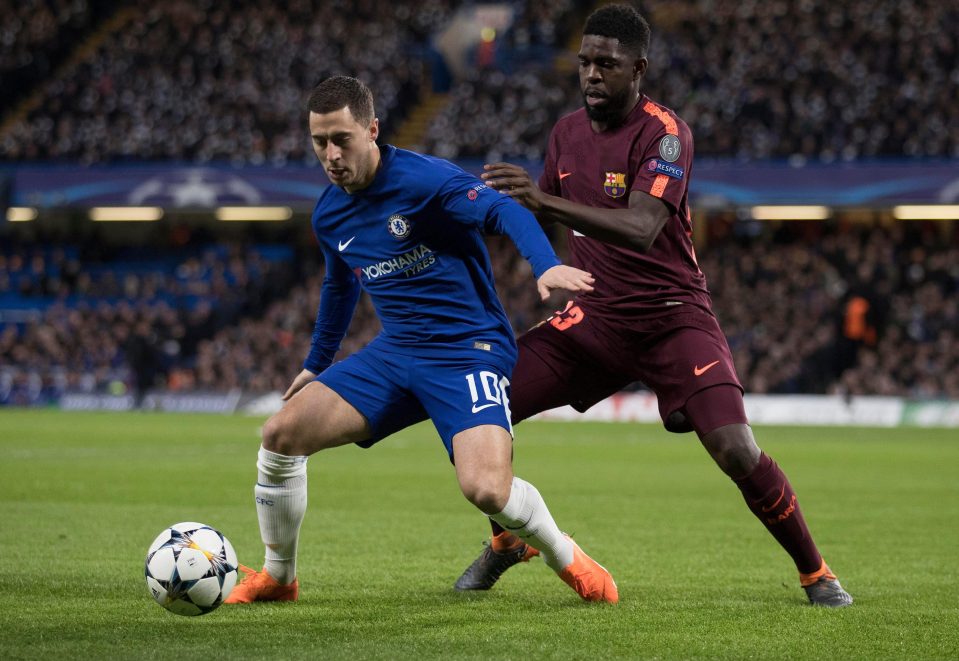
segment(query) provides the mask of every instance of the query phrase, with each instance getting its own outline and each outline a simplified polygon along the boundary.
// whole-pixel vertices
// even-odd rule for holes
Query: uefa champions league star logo
[[[388,222],[388,229],[390,233],[394,238],[401,239],[408,237],[411,231],[411,226],[408,220],[403,216],[399,214],[394,214],[389,217]]]
[[[188,169],[172,169],[141,183],[131,190],[126,201],[131,204],[140,205],[150,202],[167,203],[176,208],[204,208],[213,207],[224,202],[239,201],[245,204],[259,204],[262,200],[262,194],[255,186],[234,174],[211,168],[190,168]]]

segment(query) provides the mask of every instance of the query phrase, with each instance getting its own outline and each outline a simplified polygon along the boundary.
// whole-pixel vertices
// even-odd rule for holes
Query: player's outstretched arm
[[[500,192],[511,196],[536,215],[540,222],[558,222],[588,237],[642,252],[647,252],[671,216],[670,208],[660,199],[641,191],[631,191],[628,209],[609,209],[586,206],[544,192],[534,183],[526,170],[516,165],[505,163],[485,164],[485,171],[481,176],[487,185]]]
[[[574,294],[593,291],[594,277],[589,273],[576,268],[564,265],[558,265],[550,268],[541,275],[537,282],[537,288],[542,300],[546,301],[553,290],[564,290]]]
[[[500,162],[493,164],[485,164],[481,179],[490,187],[502,193],[507,194],[539,217],[541,212],[544,200],[548,195],[540,189],[523,167],[507,163]],[[539,218],[540,222],[548,219]]]
[[[304,387],[315,379],[316,375],[315,373],[307,369],[303,369],[295,378],[282,398],[286,402]]]

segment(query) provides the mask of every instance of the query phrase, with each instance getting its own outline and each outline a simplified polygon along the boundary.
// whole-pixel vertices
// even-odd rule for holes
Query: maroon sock
[[[774,461],[762,452],[758,466],[749,474],[734,481],[740,489],[749,508],[793,559],[800,573],[813,573],[821,567],[822,558],[808,530],[796,496],[786,476]]]
[[[490,518],[490,522],[493,536],[495,536],[505,531],[505,529],[496,522],[491,519]]]

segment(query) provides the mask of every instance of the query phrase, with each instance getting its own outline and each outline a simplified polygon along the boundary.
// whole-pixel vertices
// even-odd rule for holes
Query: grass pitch
[[[515,568],[489,593],[458,594],[450,587],[489,533],[485,520],[460,495],[442,445],[429,425],[413,427],[366,452],[352,446],[323,453],[310,460],[310,503],[301,538],[299,604],[224,607],[198,619],[174,616],[155,604],[144,587],[143,560],[148,545],[162,528],[178,521],[199,520],[225,532],[244,563],[259,567],[262,556],[252,496],[259,418],[0,410],[0,658],[559,658],[954,659],[959,657],[959,441],[954,430],[757,428],[757,439],[788,473],[821,549],[857,602],[849,609],[829,611],[808,606],[790,561],[747,510],[736,488],[714,467],[693,436],[673,436],[652,425],[525,423],[517,429],[515,472],[539,487],[558,522],[616,576],[622,600],[618,606],[584,604],[539,560]]]

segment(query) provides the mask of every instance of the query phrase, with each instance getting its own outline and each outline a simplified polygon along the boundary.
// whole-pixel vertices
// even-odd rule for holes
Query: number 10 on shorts
[[[472,412],[475,413],[494,406],[503,406],[508,417],[510,413],[509,408],[509,402],[507,390],[509,383],[507,379],[489,371],[481,371],[475,374],[469,374],[465,376],[469,389],[472,402]]]

